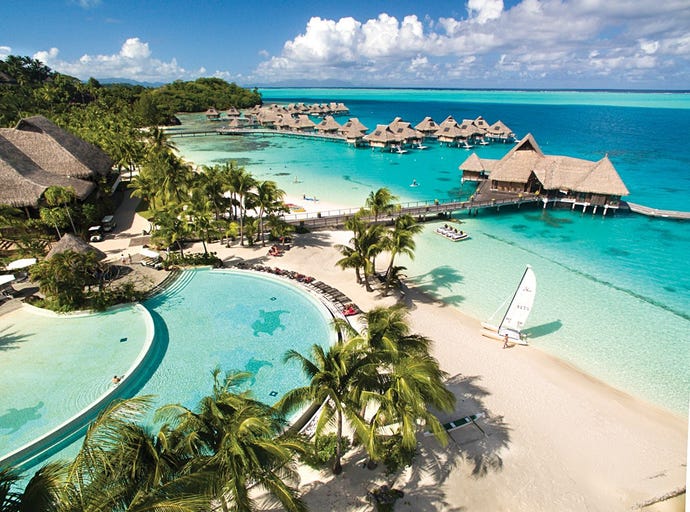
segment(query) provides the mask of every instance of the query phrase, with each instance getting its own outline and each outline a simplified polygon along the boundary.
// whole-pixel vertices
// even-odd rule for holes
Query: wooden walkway
[[[450,214],[454,212],[478,210],[488,208],[499,208],[503,206],[517,206],[542,202],[542,198],[531,195],[531,197],[516,198],[497,201],[448,201],[444,202],[436,201],[420,201],[401,204],[399,209],[390,215],[379,216],[378,221],[382,223],[388,223],[403,214],[409,214],[421,221],[438,219],[439,214]],[[290,214],[286,215],[284,219],[288,224],[297,225],[313,228],[325,228],[341,226],[358,212],[361,208],[350,208],[352,209]],[[364,217],[366,221],[371,221],[373,217]]]
[[[690,220],[690,212],[670,210],[665,210],[657,209],[634,203],[626,202],[631,212],[653,217],[681,220]]]

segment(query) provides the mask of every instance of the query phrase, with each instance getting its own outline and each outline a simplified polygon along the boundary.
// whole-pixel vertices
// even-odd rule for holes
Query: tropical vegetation
[[[399,207],[395,202],[398,198],[384,187],[370,193],[366,200],[364,207],[346,221],[345,228],[353,233],[348,245],[336,245],[343,256],[336,264],[344,269],[354,269],[357,282],[365,285],[367,291],[373,291],[372,278],[376,277],[383,278],[385,294],[393,286],[400,285],[401,272],[406,268],[394,265],[398,255],[405,255],[412,259],[416,246],[414,237],[424,229],[410,214],[395,214]],[[384,273],[378,273],[376,258],[383,253],[389,254],[389,261]],[[384,216],[393,216],[392,227],[387,227],[380,220]]]

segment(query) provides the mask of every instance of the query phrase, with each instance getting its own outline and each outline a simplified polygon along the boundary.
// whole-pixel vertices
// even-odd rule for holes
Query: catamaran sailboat
[[[509,341],[523,345],[527,345],[527,341],[521,336],[521,331],[526,322],[532,308],[534,302],[536,291],[536,278],[531,266],[528,265],[516,290],[500,324],[497,326],[482,322],[482,335],[492,338],[502,340],[507,334]]]

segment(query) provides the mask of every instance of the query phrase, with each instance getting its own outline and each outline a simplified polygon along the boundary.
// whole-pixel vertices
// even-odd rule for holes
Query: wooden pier
[[[657,209],[634,203],[626,202],[631,212],[648,216],[668,219],[683,220],[690,220],[690,212],[682,211],[666,210]]]
[[[543,201],[543,198],[532,196],[530,197],[508,199],[497,201],[438,201],[434,200],[410,202],[401,204],[393,213],[386,215],[380,215],[378,219],[380,223],[390,223],[397,217],[404,214],[408,214],[416,218],[420,221],[437,220],[440,214],[450,214],[461,211],[477,212],[481,209],[492,208],[499,209],[503,206],[515,206],[519,207],[524,204],[532,204]],[[310,228],[332,228],[341,226],[358,212],[360,208],[345,209],[289,214],[284,216],[284,220],[289,224],[302,226]],[[367,221],[373,221],[373,215],[362,218]]]

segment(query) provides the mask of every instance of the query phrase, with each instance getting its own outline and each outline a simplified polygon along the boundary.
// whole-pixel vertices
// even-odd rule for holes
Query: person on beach
[[[505,334],[504,336],[504,340],[503,349],[508,348],[509,339],[508,334]]]
[[[112,384],[116,385],[120,383],[122,379],[116,375],[112,377]]]

